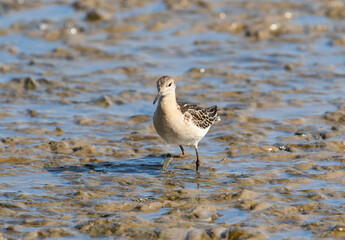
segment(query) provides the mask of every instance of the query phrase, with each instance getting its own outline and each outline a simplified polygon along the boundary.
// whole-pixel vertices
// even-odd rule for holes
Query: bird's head
[[[168,76],[163,76],[157,80],[157,87],[158,93],[153,103],[154,104],[162,97],[163,97],[169,94],[175,93],[176,86],[172,77]]]

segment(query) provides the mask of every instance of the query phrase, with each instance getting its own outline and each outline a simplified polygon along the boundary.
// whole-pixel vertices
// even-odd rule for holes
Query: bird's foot
[[[185,158],[186,156],[186,154],[182,154],[178,155],[174,155],[174,158]]]

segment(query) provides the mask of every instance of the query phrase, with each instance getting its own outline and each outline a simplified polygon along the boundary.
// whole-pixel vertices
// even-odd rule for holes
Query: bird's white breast
[[[168,143],[179,145],[189,146],[193,147],[197,145],[200,140],[205,136],[208,131],[210,127],[204,129],[199,127],[194,124],[190,116],[182,114],[182,112],[178,110],[177,105],[166,108],[163,103],[159,103],[153,117],[154,126],[158,134]]]

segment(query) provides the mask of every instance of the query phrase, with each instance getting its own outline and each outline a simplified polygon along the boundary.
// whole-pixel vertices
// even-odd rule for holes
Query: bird
[[[153,115],[153,124],[155,129],[159,136],[169,144],[179,145],[183,157],[187,154],[182,146],[192,147],[195,149],[196,157],[196,172],[199,172],[200,160],[198,152],[198,144],[202,138],[206,135],[210,128],[215,122],[220,121],[220,117],[218,115],[218,110],[216,105],[208,108],[203,108],[197,105],[179,102],[176,99],[176,87],[174,79],[169,76],[162,76],[157,81],[157,88],[158,92],[153,102],[154,105],[158,101],[157,107]],[[163,171],[164,169],[164,163],[163,165]]]

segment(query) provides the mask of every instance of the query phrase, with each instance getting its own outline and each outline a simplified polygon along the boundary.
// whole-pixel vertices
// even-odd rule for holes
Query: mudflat
[[[345,9],[343,1],[257,1],[149,0],[145,1],[67,0],[19,0],[0,2],[0,239],[95,239],[290,239],[345,238],[344,152],[345,148]],[[166,145],[152,127],[153,102],[156,92],[155,82],[161,75],[170,75],[176,80],[179,100],[205,106],[218,105],[222,121],[215,124],[198,146],[202,163],[199,174],[195,173],[194,149],[187,149],[187,157],[173,160],[166,172],[161,170],[166,153],[180,154],[178,146]]]

